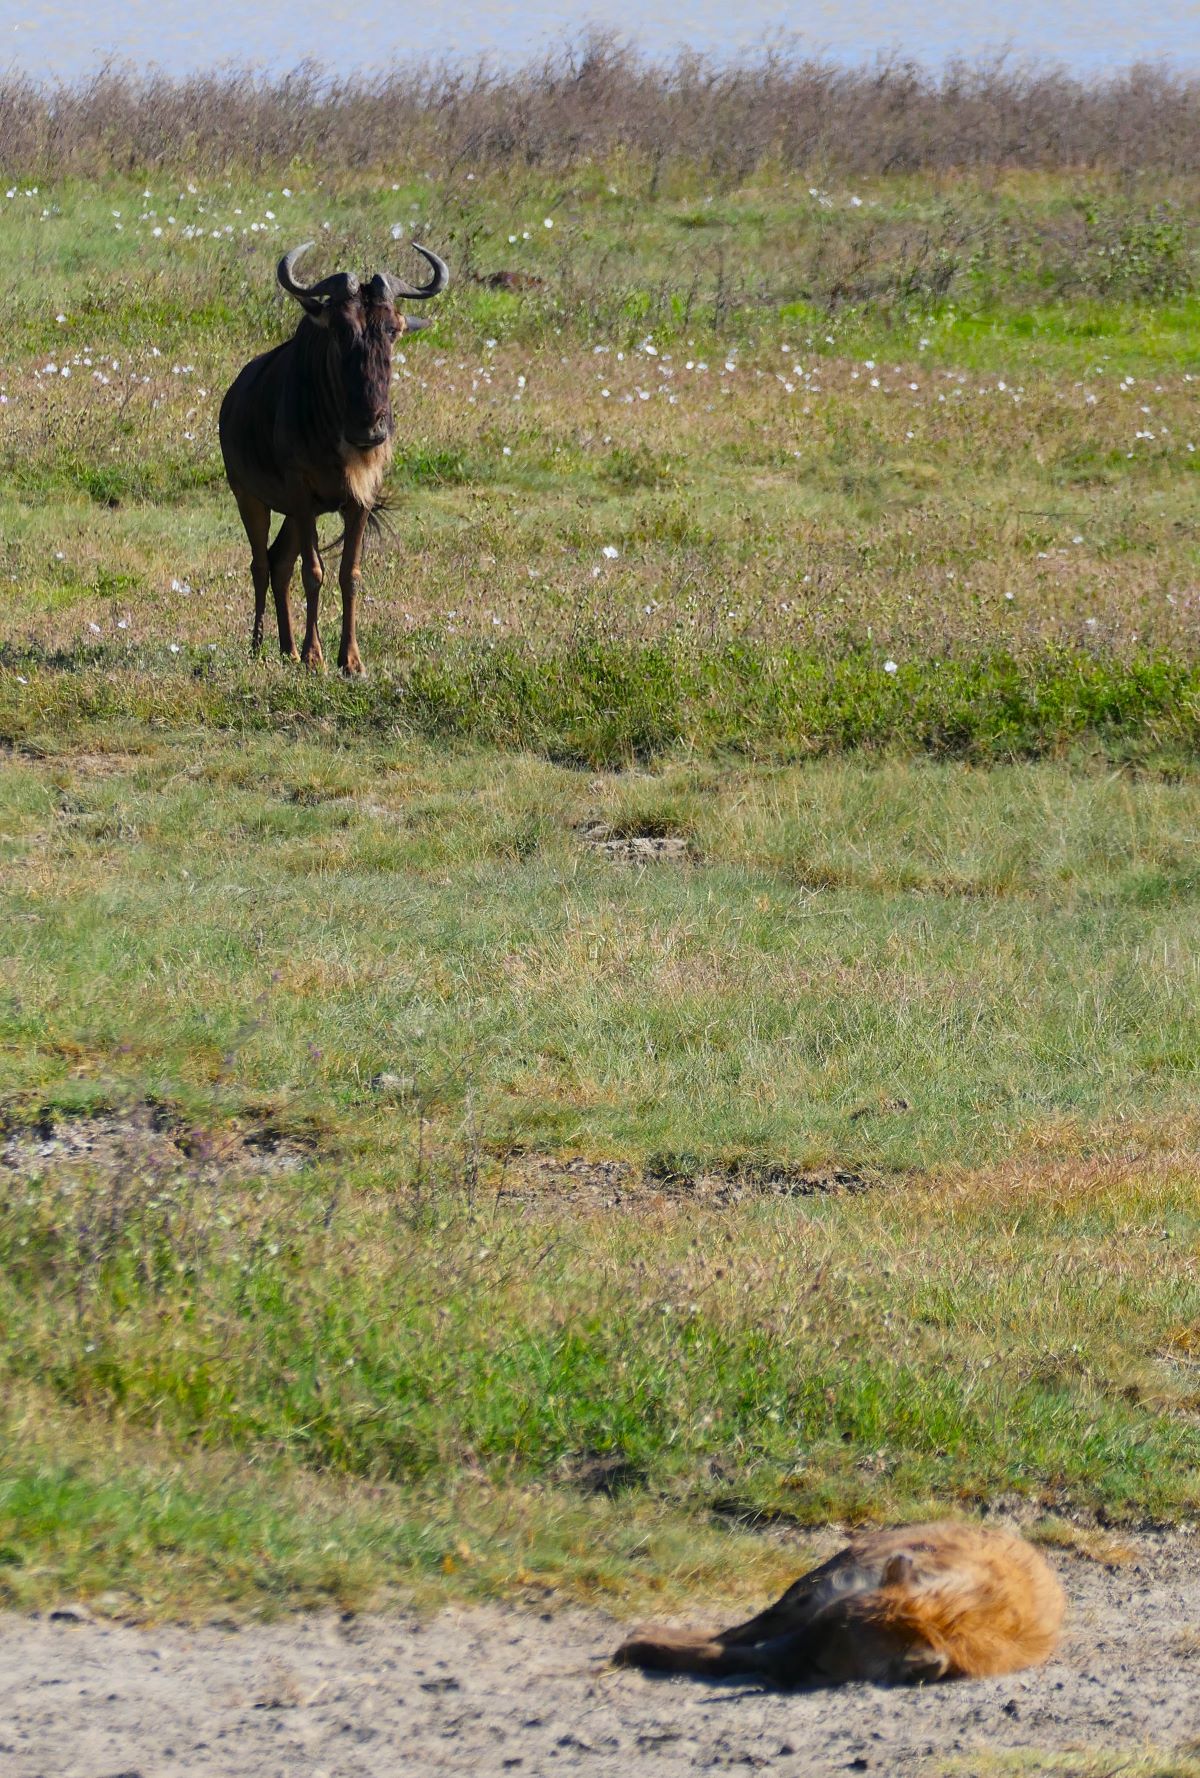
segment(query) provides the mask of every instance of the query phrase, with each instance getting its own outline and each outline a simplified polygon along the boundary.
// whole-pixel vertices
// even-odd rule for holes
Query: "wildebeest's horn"
[[[435,253],[414,241],[411,246],[427,261],[433,272],[433,279],[423,287],[415,287],[400,280],[387,273],[383,274],[393,298],[424,299],[438,295],[447,288],[449,281],[449,271],[445,262]]]
[[[277,275],[281,288],[298,299],[309,313],[319,313],[325,308],[327,300],[343,300],[355,294],[359,288],[357,278],[351,273],[335,273],[310,287],[299,286],[294,277],[294,266],[299,257],[315,244],[310,241],[291,250],[278,262]]]

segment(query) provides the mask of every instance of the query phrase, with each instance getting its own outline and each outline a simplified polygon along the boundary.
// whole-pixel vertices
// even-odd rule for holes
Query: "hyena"
[[[623,1644],[614,1657],[617,1664],[658,1671],[715,1676],[751,1674],[783,1687],[828,1686],[855,1680],[889,1684],[1002,1674],[1045,1661],[1055,1646],[1067,1607],[1062,1587],[1043,1557],[1021,1538],[1004,1531],[949,1521],[862,1533],[832,1559],[797,1580],[776,1603],[746,1623],[723,1631],[700,1633],[649,1632]]]

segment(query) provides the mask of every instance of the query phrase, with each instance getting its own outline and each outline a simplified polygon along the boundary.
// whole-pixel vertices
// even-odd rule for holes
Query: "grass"
[[[1166,1122],[1189,1114],[1199,1055],[1190,936],[1200,889],[1193,839],[1200,811],[1195,780],[1150,783],[1046,766],[980,772],[944,766],[733,768],[681,764],[656,776],[587,778],[538,761],[418,746],[208,737],[203,752],[141,732],[126,758],[11,760],[3,777],[9,979],[0,1031],[0,1091],[34,1107],[46,1093],[109,1092],[115,1082],[219,1117],[260,1101],[286,1120],[316,1119],[341,1144],[415,1153],[417,1112],[379,1114],[369,1083],[379,1073],[413,1075],[417,1096],[451,1133],[469,1102],[490,1145],[562,1144],[635,1159],[695,1154],[698,1166],[858,1164],[899,1169],[989,1162],[1082,1128]],[[614,866],[579,837],[597,823],[606,833],[677,835],[693,862],[647,873]],[[903,1118],[851,1115],[897,1095],[912,1102]]]
[[[455,62],[394,64],[335,80],[311,62],[273,77],[235,68],[196,73],[185,81],[111,65],[71,88],[9,73],[0,83],[0,169],[21,180],[150,168],[196,175],[253,169],[267,177],[292,164],[338,171],[379,164],[443,176],[515,169],[579,173],[615,157],[641,171],[652,197],[682,173],[702,171],[722,193],[762,169],[811,180],[832,167],[855,173],[1045,171],[1173,172],[1196,165],[1195,75],[1147,61],[1085,78],[1064,68],[990,56],[976,65],[954,60],[935,72],[896,52],[852,68],[816,58],[781,40],[747,60],[718,66],[687,48],[665,63],[652,63],[614,34],[592,27],[521,68]],[[713,219],[706,207],[685,214],[685,226],[707,229]]]
[[[1186,1162],[1168,1157],[1151,1168],[1108,1162],[884,1191],[869,1199],[751,1205],[735,1214],[655,1208],[621,1218],[553,1201],[517,1215],[445,1190],[407,1204],[389,1180],[341,1173],[332,1217],[328,1175],[301,1189],[209,1198],[182,1179],[112,1186],[101,1210],[105,1237],[81,1255],[71,1186],[33,1188],[4,1217],[6,1414],[14,1434],[4,1490],[6,1592],[20,1603],[109,1580],[146,1612],[195,1607],[221,1592],[250,1603],[329,1597],[359,1603],[452,1577],[475,1593],[541,1587],[636,1604],[650,1587],[694,1591],[748,1554],[745,1527],[920,1513],[935,1501],[968,1509],[999,1494],[1057,1513],[1101,1510],[1113,1519],[1195,1513],[1193,1194]],[[797,1557],[767,1540],[758,1557],[776,1570]],[[181,1569],[165,1582],[162,1550],[178,1549]]]
[[[1180,241],[1169,296],[1056,276],[1054,264],[1080,265],[1071,188],[1030,174],[943,190],[906,178],[816,200],[777,177],[724,197],[713,227],[679,229],[696,194],[673,189],[643,203],[616,164],[555,182],[492,173],[475,181],[467,215],[448,185],[352,176],[257,188],[248,182],[70,185],[4,201],[0,234],[18,278],[4,383],[0,574],[22,591],[0,620],[2,721],[10,740],[105,710],[189,722],[333,720],[532,747],[599,765],[652,757],[676,746],[799,754],[865,744],[992,757],[1091,748],[1118,759],[1195,756],[1194,245]],[[398,369],[394,534],[373,546],[365,575],[364,647],[385,675],[370,694],[345,697],[235,670],[249,618],[245,550],[223,481],[213,422],[230,371],[288,325],[272,293],[271,263],[282,241],[324,229],[331,260],[404,260],[391,228],[420,229],[452,256],[459,283]],[[904,283],[912,238],[955,228],[977,233],[970,276],[940,295]],[[516,258],[542,285],[513,296],[471,282],[465,268]],[[1152,199],[1127,185],[1095,213],[1121,212],[1093,254],[1098,267]],[[861,259],[871,290],[853,297],[833,277],[798,303],[788,280]],[[1186,215],[1191,188],[1181,180],[1170,199]]]
[[[651,1576],[679,1591],[743,1558],[720,1524],[890,1516],[1007,1496],[1040,1511],[1139,1521],[1196,1511],[1194,1203],[1190,1165],[1197,1056],[1193,970],[1195,782],[1157,783],[1050,767],[680,767],[592,780],[530,758],[274,740],[194,746],[127,730],[124,751],[10,762],[4,778],[9,989],[1,1026],[3,1091],[16,1125],[152,1106],[196,1133],[265,1123],[306,1145],[302,1176],[213,1183],[201,1164],[143,1156],[17,1174],[3,1201],[4,1372],[15,1412],[43,1430],[12,1437],[4,1583],[23,1602],[113,1568],[145,1611],[213,1597],[379,1597],[387,1571],[487,1591],[538,1583],[636,1602]],[[539,1188],[531,1157],[544,1152],[627,1158],[633,1177],[726,1174],[746,1195],[727,1210],[648,1193],[617,1218],[585,1189]],[[694,862],[640,871],[590,854],[580,831],[685,835]],[[111,1437],[172,1476],[164,1522],[139,1518]],[[854,1167],[867,1195],[761,1198],[754,1181]],[[622,1511],[587,1492],[596,1460],[618,1462]],[[185,1556],[168,1597],[146,1570],[165,1540]],[[275,1476],[269,1503],[250,1505],[261,1464]],[[200,1481],[212,1456],[222,1465],[214,1504]]]
[[[1196,920],[1200,663],[1195,634],[1195,186],[1192,174],[791,172],[768,159],[725,171],[627,154],[580,163],[377,172],[287,165],[24,178],[0,204],[0,252],[15,271],[0,376],[0,743],[0,1098],[9,1164],[0,1169],[0,1598],[25,1607],[73,1592],[140,1617],[478,1595],[586,1597],[624,1609],[731,1586],[757,1598],[794,1572],[809,1526],[1007,1503],[1050,1541],[1197,1513]],[[394,531],[372,545],[360,628],[372,679],[354,687],[247,657],[249,578],[215,443],[215,404],[235,368],[289,326],[270,283],[281,247],[318,232],[329,264],[405,264],[394,226],[445,251],[458,278],[435,326],[397,361]],[[682,855],[644,870],[603,853],[597,840],[681,840]],[[515,295],[474,280],[508,268],[540,279]],[[96,1142],[69,1164],[48,1133]]]
[[[596,635],[556,648],[532,649],[526,640],[485,643],[412,631],[392,654],[385,678],[367,687],[320,683],[193,649],[85,647],[66,652],[24,643],[0,650],[0,734],[7,745],[37,755],[97,721],[188,725],[249,734],[286,728],[348,738],[399,734],[531,750],[566,765],[619,769],[677,750],[785,761],[866,749],[984,762],[1087,754],[1166,771],[1193,759],[1200,744],[1200,667],[1162,650],[1117,660],[1047,646],[1019,657],[1002,650],[964,660],[884,661],[864,646],[831,659],[793,645],[761,650],[737,643],[690,655],[664,642],[616,645]]]
[[[1051,1753],[1028,1750],[990,1755],[979,1754],[934,1765],[931,1769],[948,1778],[1114,1778],[1118,1772],[1122,1778],[1195,1778],[1200,1769],[1200,1762],[1191,1750],[1157,1751],[1151,1748],[1132,1752],[1124,1750],[1119,1754],[1095,1750]]]

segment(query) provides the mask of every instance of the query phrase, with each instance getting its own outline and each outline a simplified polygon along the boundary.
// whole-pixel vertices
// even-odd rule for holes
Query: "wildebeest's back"
[[[219,409],[218,432],[227,475],[231,485],[255,496],[276,510],[282,510],[283,479],[278,451],[278,421],[283,382],[291,341],[287,341],[247,362],[228,389]]]

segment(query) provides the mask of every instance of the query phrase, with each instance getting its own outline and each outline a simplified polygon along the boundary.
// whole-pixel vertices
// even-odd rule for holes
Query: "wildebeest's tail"
[[[395,504],[395,498],[390,489],[381,489],[375,498],[368,516],[368,530],[378,535],[386,534],[390,538],[395,538],[396,534],[395,528],[391,520],[391,514]]]
[[[395,503],[390,491],[381,490],[368,512],[368,535],[385,536],[393,540],[397,534],[390,516]],[[322,550],[331,551],[341,546],[345,537],[344,527],[343,531],[327,542],[321,545]]]

